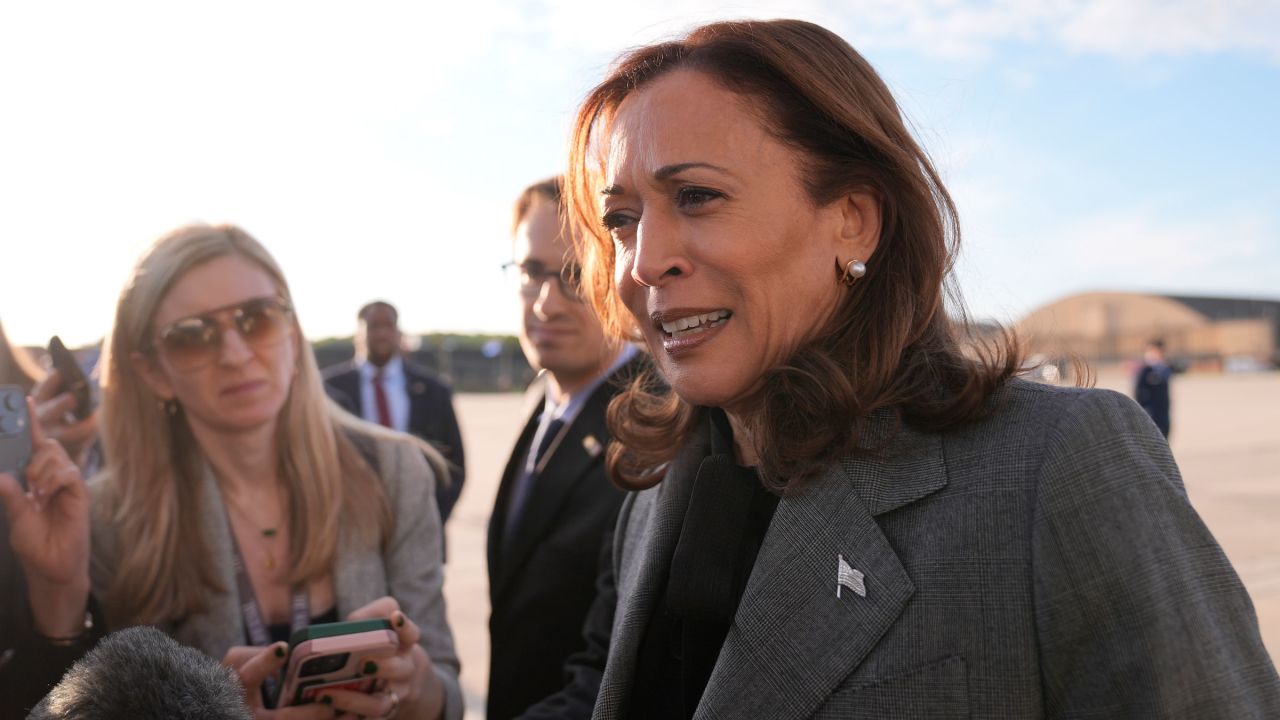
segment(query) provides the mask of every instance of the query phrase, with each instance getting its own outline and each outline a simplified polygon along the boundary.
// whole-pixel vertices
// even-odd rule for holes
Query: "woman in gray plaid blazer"
[[[681,39],[630,51],[587,98],[576,119],[567,184],[588,295],[611,329],[644,337],[662,377],[639,381],[614,402],[610,468],[618,481],[635,490],[620,514],[613,557],[618,599],[595,718],[1280,717],[1280,682],[1261,642],[1251,602],[1221,550],[1191,507],[1167,445],[1135,404],[1115,393],[1034,385],[1014,377],[1022,362],[1013,339],[962,347],[960,331],[944,310],[945,284],[958,246],[956,209],[928,159],[907,131],[891,93],[865,60],[836,35],[806,22],[713,23]]]

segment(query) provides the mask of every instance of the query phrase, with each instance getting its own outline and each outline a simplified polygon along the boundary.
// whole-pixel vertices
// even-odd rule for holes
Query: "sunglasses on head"
[[[181,319],[162,328],[156,333],[155,346],[178,370],[196,370],[213,362],[220,352],[225,328],[234,328],[248,346],[255,350],[268,348],[279,344],[286,335],[292,310],[285,302],[277,298],[268,297],[252,299],[233,306],[217,309],[204,314]]]

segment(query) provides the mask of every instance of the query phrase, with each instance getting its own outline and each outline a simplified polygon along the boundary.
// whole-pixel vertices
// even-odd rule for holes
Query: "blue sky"
[[[902,2],[678,3],[623,6],[584,2],[506,3],[483,0],[442,8],[420,3],[220,3],[197,7],[172,3],[49,3],[0,5],[0,217],[7,292],[0,315],[11,337],[36,345],[55,332],[78,344],[105,333],[116,297],[137,254],[155,235],[192,219],[243,224],[275,253],[290,277],[305,329],[313,337],[348,334],[356,306],[375,296],[400,304],[408,331],[514,331],[519,321],[514,297],[497,268],[508,256],[509,203],[525,184],[560,170],[565,136],[576,103],[620,51],[713,18],[793,16],[821,22],[851,41],[887,79],[959,204],[964,241],[958,279],[975,315],[1010,321],[1065,294],[1096,289],[1280,297],[1280,6],[1267,2]]]

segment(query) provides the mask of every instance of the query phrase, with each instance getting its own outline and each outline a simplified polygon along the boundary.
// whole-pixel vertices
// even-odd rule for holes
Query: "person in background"
[[[12,474],[0,473],[0,499],[5,509],[0,515],[0,720],[22,717],[76,659],[92,647],[100,635],[101,615],[88,601],[88,585],[77,585],[75,557],[87,557],[88,529],[88,495],[72,468],[72,455],[83,454],[84,443],[96,436],[96,413],[85,420],[66,424],[69,393],[56,394],[57,372],[46,374],[24,349],[11,344],[0,325],[0,385],[13,385],[37,396],[28,398],[28,413],[36,419],[32,424],[32,455],[26,471],[28,483],[40,490],[40,495],[26,493]],[[69,545],[69,563],[60,552]],[[44,422],[52,423],[55,432],[50,432]]]
[[[465,457],[461,434],[453,405],[451,390],[430,371],[407,361],[402,353],[402,335],[398,325],[398,310],[388,302],[378,300],[368,303],[359,310],[357,330],[354,337],[355,357],[352,361],[324,369],[326,388],[335,401],[350,413],[365,420],[426,440],[440,450],[449,464],[449,478],[436,487],[436,496],[442,523],[447,522],[465,484]]]
[[[108,636],[73,666],[29,716],[27,720],[251,720],[253,716],[245,701],[241,684],[236,672],[192,648],[182,646],[155,628],[142,626],[120,630]]]
[[[97,438],[97,412],[93,412],[83,419],[77,419],[69,413],[75,406],[76,401],[72,393],[62,391],[62,380],[57,369],[45,370],[25,349],[11,344],[0,324],[0,385],[16,385],[35,399],[37,416],[40,420],[46,436],[55,439],[65,447],[70,455],[81,467],[85,468]],[[91,474],[92,468],[88,468],[86,475]]]
[[[30,423],[32,454],[23,474],[30,491],[24,489],[12,473],[0,472],[0,498],[5,510],[0,516],[0,720],[23,717],[75,661],[91,648],[102,634],[102,615],[89,598],[89,495],[78,469],[60,443],[46,436],[38,419]],[[28,397],[28,412],[35,416],[35,403]]]
[[[1171,412],[1170,387],[1172,371],[1165,358],[1165,345],[1163,339],[1154,339],[1148,343],[1144,352],[1143,363],[1136,374],[1134,396],[1136,401],[1147,413],[1160,431],[1168,439],[1171,429]]]
[[[338,711],[371,717],[460,718],[463,712],[457,660],[443,602],[439,520],[433,489],[444,460],[422,441],[354,418],[328,400],[281,270],[262,245],[235,225],[190,225],[161,237],[141,256],[121,294],[102,360],[102,421],[105,467],[92,481],[92,586],[111,626],[153,624],[181,642],[238,668],[280,651],[279,643],[309,624],[347,619],[388,618],[401,641],[397,654],[367,671],[379,680],[376,693],[328,690],[329,704],[279,711],[282,716],[330,717]],[[250,707],[268,717],[257,687],[246,688]]]
[[[1280,717],[1280,686],[1244,585],[1190,503],[1167,443],[1133,400],[1115,392],[1051,386],[1016,377],[1025,358],[1013,337],[971,342],[957,298],[947,292],[959,242],[957,210],[925,152],[911,135],[889,88],[868,62],[840,37],[812,22],[777,20],[711,23],[676,39],[629,50],[587,96],[576,114],[565,186],[586,296],[614,337],[642,336],[666,385],[640,379],[612,401],[609,470],[630,493],[619,513],[613,555],[618,600],[594,718],[1245,718]]]
[[[530,186],[518,198],[513,215],[514,259],[506,268],[514,277],[522,311],[520,343],[530,364],[541,371],[528,392],[530,412],[504,471],[489,524],[488,548],[491,612],[489,624],[491,649],[487,709],[489,720],[508,720],[565,686],[563,669],[566,659],[583,645],[583,622],[596,594],[594,583],[602,556],[608,559],[609,538],[623,494],[606,476],[603,456],[611,437],[606,421],[608,404],[641,363],[633,345],[608,341],[590,306],[579,297],[577,260],[562,227],[560,211],[561,180],[557,177]],[[594,703],[594,685],[586,708]]]

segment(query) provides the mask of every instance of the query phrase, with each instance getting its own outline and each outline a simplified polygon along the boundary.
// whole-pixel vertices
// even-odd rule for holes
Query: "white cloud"
[[[1212,216],[1190,216],[1143,206],[1124,210],[1098,213],[1058,227],[1025,228],[1019,233],[1003,225],[966,252],[959,269],[960,283],[977,315],[1011,321],[1042,305],[1067,295],[1091,290],[1146,291],[1173,294],[1277,297],[1275,270],[1280,257],[1275,238],[1280,236],[1280,226],[1274,217],[1254,211],[1219,208]]]
[[[201,6],[163,2],[0,4],[0,82],[7,112],[0,114],[0,234],[6,266],[25,269],[10,278],[11,303],[1,307],[9,333],[37,342],[53,331],[85,342],[100,334],[129,264],[150,237],[193,218],[241,222],[280,255],[316,335],[348,332],[350,309],[374,294],[402,301],[405,320],[420,329],[512,329],[515,325],[495,268],[506,251],[508,201],[525,182],[554,171],[568,110],[617,52],[719,17],[803,17],[827,26],[861,48],[903,48],[925,55],[982,60],[1010,43],[1130,57],[1238,51],[1276,59],[1277,12],[1260,3],[1166,5],[1137,0],[1120,8],[1091,0],[965,2],[872,0],[723,3],[712,0],[621,5],[594,2],[530,3],[472,0],[454,5],[230,2]],[[984,124],[957,127],[967,85],[947,75],[941,88],[896,90],[912,116],[926,119],[921,135],[938,159],[962,209],[970,266],[987,278],[974,295],[997,291],[1013,306],[1041,290],[1026,284],[1027,268],[1008,265],[1011,256],[1033,270],[1038,252],[1020,250],[1010,221],[1033,178],[988,170],[997,155],[1006,167],[1045,167],[993,143]],[[1078,227],[1091,238],[1112,226],[1114,242],[1170,228],[1177,255],[1185,258],[1207,227],[1191,232],[1148,211]],[[998,72],[1014,88],[1037,80],[1015,64],[1003,63]],[[1172,282],[1195,270],[1184,265],[1156,268]],[[1130,246],[1112,248],[1126,264],[1147,251]],[[1258,236],[1257,228],[1240,227],[1236,236]],[[1226,277],[1230,270],[1215,270],[1200,277]],[[952,106],[937,100],[958,93]]]
[[[1057,31],[1057,38],[1067,49],[1131,58],[1158,56],[1236,52],[1260,55],[1280,63],[1280,5],[1272,0],[1174,0],[1128,0],[1122,3],[1093,0],[1077,8]]]
[[[1081,282],[1107,283],[1114,282],[1149,288],[1158,287],[1195,290],[1235,288],[1239,291],[1275,292],[1275,284],[1264,282],[1261,271],[1267,249],[1279,232],[1262,216],[1230,213],[1208,218],[1185,218],[1143,207],[1086,218],[1055,233],[1050,239],[1059,252],[1070,255]]]
[[[627,47],[676,34],[699,23],[718,18],[799,17],[827,25],[859,47],[899,48],[947,58],[979,59],[988,57],[1002,44],[1053,45],[1075,52],[1134,58],[1225,52],[1257,54],[1280,63],[1280,5],[1270,0],[998,0],[964,3],[958,0],[828,0],[805,0],[798,2],[722,2],[714,0],[692,0],[624,5],[599,3],[592,0],[570,0],[548,4],[526,3],[519,6],[524,26],[540,36],[549,36],[553,46],[617,52]]]

